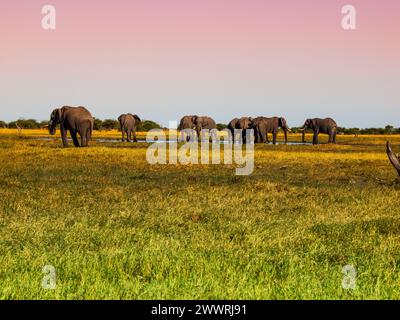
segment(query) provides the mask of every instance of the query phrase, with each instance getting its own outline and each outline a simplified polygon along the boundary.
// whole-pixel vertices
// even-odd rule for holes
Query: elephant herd
[[[73,107],[65,106],[52,112],[48,126],[50,134],[55,135],[57,125],[60,125],[61,135],[64,147],[68,147],[67,132],[69,131],[71,135],[73,142],[76,147],[86,147],[91,139],[94,125],[94,119],[90,112],[84,107]],[[240,131],[242,135],[240,138],[241,142],[247,143],[246,130],[254,130],[254,143],[270,143],[268,134],[272,134],[272,142],[276,145],[279,128],[283,130],[284,134],[285,143],[287,143],[287,133],[291,131],[285,118],[281,117],[258,117],[256,118],[246,117],[232,119],[227,126],[233,137]],[[329,134],[329,143],[336,143],[337,125],[335,121],[331,118],[321,119],[307,119],[304,124],[299,130],[303,132],[303,142],[305,142],[305,130],[310,129],[314,131],[313,144],[318,144],[318,137],[319,133]],[[212,118],[205,116],[190,115],[182,117],[178,129],[179,131],[195,132],[198,138],[203,130],[209,130],[212,135],[216,135],[217,129],[216,123]],[[118,119],[122,134],[122,141],[133,141],[137,143],[136,130],[141,121],[140,116],[129,113],[121,115]],[[78,140],[78,133],[81,138],[81,144]],[[190,135],[186,138],[190,139]]]
[[[236,118],[230,121],[228,128],[231,133],[232,137],[235,137],[237,132],[241,132],[240,140],[244,143],[247,143],[247,139],[246,130],[254,130],[254,143],[270,143],[268,134],[272,134],[273,139],[272,142],[276,145],[279,128],[283,130],[285,143],[286,144],[288,140],[287,135],[291,130],[288,125],[286,119],[283,117],[273,117],[269,118],[265,117],[258,117],[256,118],[246,117]],[[314,134],[313,144],[318,144],[318,137],[319,133],[329,134],[329,143],[336,143],[337,125],[335,121],[331,118],[321,119],[317,118],[315,119],[307,119],[303,126],[299,130],[303,132],[303,136],[302,140],[305,144],[305,133],[306,129],[312,129]],[[201,117],[191,115],[193,116],[186,116],[181,119],[178,130],[195,130],[199,137],[201,130],[206,129],[211,130],[216,129],[216,123],[211,117]]]
[[[55,135],[57,126],[60,126],[62,140],[64,147],[68,146],[67,132],[70,132],[75,147],[87,147],[92,135],[94,127],[94,119],[90,112],[84,107],[73,107],[65,106],[61,108],[53,110],[47,127],[51,135]],[[246,130],[254,130],[254,143],[269,143],[269,139],[268,134],[272,134],[273,140],[273,144],[276,144],[279,129],[283,129],[285,143],[287,143],[287,133],[291,131],[284,117],[258,117],[256,118],[246,117],[232,119],[228,125],[228,129],[231,133],[233,138],[239,132],[241,132],[241,137],[239,137],[242,143],[248,143]],[[318,135],[321,133],[329,135],[329,143],[336,143],[336,137],[338,128],[336,122],[330,118],[322,119],[317,118],[313,119],[307,119],[299,131],[303,132],[302,140],[305,144],[305,130],[310,128],[313,132],[313,145],[318,144]],[[179,125],[178,130],[182,132],[188,131],[196,134],[198,138],[203,130],[210,130],[212,136],[217,132],[217,124],[211,117],[191,115],[182,117]],[[131,141],[137,142],[136,130],[141,121],[138,115],[129,113],[121,115],[118,119],[122,133],[122,141]],[[387,154],[390,161],[400,176],[400,157],[394,153],[391,146],[388,141],[387,146]],[[78,135],[80,136],[81,142],[78,141]]]

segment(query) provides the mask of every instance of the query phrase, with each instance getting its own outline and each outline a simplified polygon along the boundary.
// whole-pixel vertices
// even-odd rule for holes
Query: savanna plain
[[[386,155],[385,142],[390,140],[398,152],[400,143],[400,136],[338,136],[338,145],[255,145],[255,170],[251,176],[235,176],[235,165],[150,165],[146,160],[147,143],[125,143],[112,141],[119,138],[119,132],[95,132],[90,148],[63,148],[59,137],[49,137],[46,131],[16,131],[5,129],[0,131],[0,299],[400,299],[400,182]],[[43,267],[51,264],[56,269],[56,286],[53,291],[42,288]],[[354,290],[343,289],[342,283],[346,276],[341,270],[347,265],[353,266],[357,272]],[[300,135],[292,134],[288,139],[293,142],[302,140]],[[328,137],[320,136],[321,142],[326,142]]]

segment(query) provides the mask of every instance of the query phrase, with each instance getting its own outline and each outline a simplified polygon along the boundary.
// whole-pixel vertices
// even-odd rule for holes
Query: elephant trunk
[[[395,154],[392,149],[391,145],[388,141],[387,144],[387,153],[389,160],[397,171],[400,177],[400,160]]]
[[[47,126],[48,129],[50,134],[53,135],[57,134],[56,133],[56,124],[54,122],[50,122]]]
[[[298,128],[298,131],[305,131],[306,130],[306,126],[304,125],[300,128]]]

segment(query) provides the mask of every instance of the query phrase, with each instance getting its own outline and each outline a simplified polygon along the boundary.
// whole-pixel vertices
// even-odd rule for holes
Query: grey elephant
[[[64,147],[68,147],[67,132],[68,130],[70,133],[75,147],[87,147],[92,135],[94,124],[94,119],[89,111],[84,107],[73,107],[66,106],[52,111],[50,119],[48,125],[49,132],[52,136],[56,134],[56,127],[60,123],[61,135]],[[78,133],[81,138],[81,146],[79,143],[77,136]]]
[[[273,139],[273,144],[275,145],[277,141],[277,136],[280,128],[284,131],[284,141],[286,145],[288,140],[287,135],[291,130],[287,124],[286,118],[282,117],[273,117],[269,118],[265,117],[258,117],[252,120],[252,126],[255,132],[255,143],[269,143],[268,133],[272,133]]]
[[[216,142],[216,134],[217,130],[216,123],[211,117],[205,116],[194,116],[193,121],[194,126],[195,124],[195,128],[197,135],[197,136],[200,140],[202,130],[209,130],[210,132],[211,139]]]
[[[124,114],[119,117],[118,119],[122,133],[122,142],[126,141],[125,140],[125,136],[126,134],[127,141],[131,143],[132,137],[133,134],[133,142],[137,142],[136,130],[138,125],[142,122],[138,115],[129,113],[128,114]]]
[[[387,144],[387,154],[390,161],[394,167],[397,171],[400,177],[400,157],[393,152],[391,145],[388,141]]]
[[[232,119],[228,125],[228,128],[231,132],[233,141],[236,141],[235,130],[242,130],[241,133],[240,142],[244,143],[245,144],[247,143],[247,139],[246,130],[250,130],[253,129],[252,124],[252,120],[254,120],[250,117],[243,117],[241,118],[236,118]]]
[[[313,130],[313,144],[316,145],[318,144],[318,137],[319,133],[329,134],[329,143],[336,143],[337,127],[337,123],[331,118],[319,119],[321,118],[315,118],[313,119],[307,119],[304,124],[304,125],[298,130],[303,132],[302,139],[303,143],[305,143],[305,130],[308,128],[312,130]]]
[[[195,119],[198,116],[192,115],[187,115],[182,118],[178,127],[178,130],[181,131],[181,141],[185,141],[185,134],[187,134],[188,132],[188,130],[195,130],[196,128],[196,124],[194,123]],[[186,137],[186,141],[189,141],[191,137],[189,133],[188,135]]]

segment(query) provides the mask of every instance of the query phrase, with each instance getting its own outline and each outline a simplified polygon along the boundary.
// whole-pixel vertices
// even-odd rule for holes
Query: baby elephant
[[[136,132],[137,126],[141,123],[141,119],[135,114],[127,113],[129,114],[124,114],[119,117],[118,120],[119,121],[122,133],[122,142],[126,141],[125,140],[125,134],[127,138],[128,143],[132,141],[132,135],[133,133],[134,142],[137,142]]]

